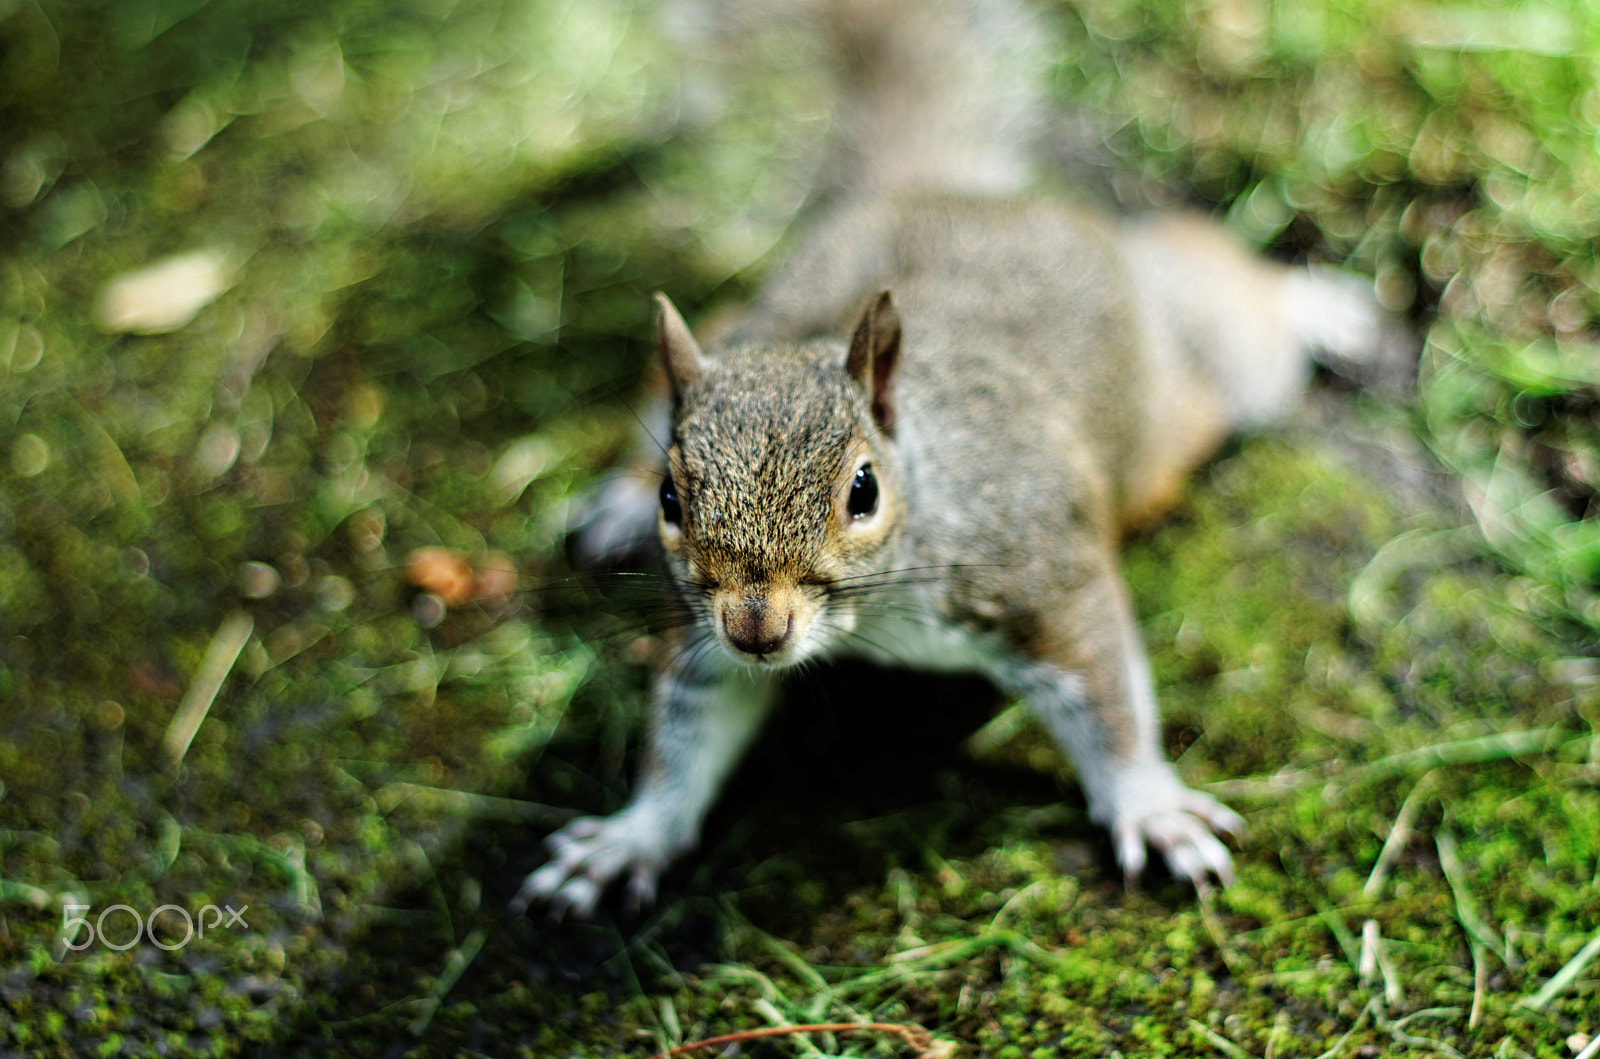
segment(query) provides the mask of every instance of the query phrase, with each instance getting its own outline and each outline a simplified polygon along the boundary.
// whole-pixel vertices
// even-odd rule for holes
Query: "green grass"
[[[749,295],[805,192],[827,113],[814,42],[765,38],[714,122],[675,105],[675,59],[646,8],[558,1],[293,5],[144,0],[0,5],[0,434],[0,1051],[34,1054],[638,1055],[719,1032],[821,1021],[917,1021],[964,1055],[1567,1056],[1596,1023],[1600,818],[1594,725],[1600,712],[1595,345],[1600,25],[1584,4],[1192,3],[1093,0],[1053,8],[1062,107],[1088,107],[1107,145],[1080,160],[1116,205],[1197,202],[1273,255],[1332,260],[1375,275],[1384,301],[1419,328],[1416,397],[1322,389],[1297,424],[1235,444],[1201,475],[1173,518],[1129,547],[1126,562],[1163,696],[1169,753],[1250,820],[1235,887],[1202,899],[1159,879],[1127,892],[1058,757],[1018,713],[968,685],[923,686],[927,711],[864,710],[882,676],[848,671],[801,688],[713,816],[702,852],[667,875],[658,910],[559,928],[504,911],[546,832],[574,812],[616,809],[630,785],[646,691],[629,621],[561,560],[561,535],[576,499],[627,443],[653,288],[702,310]],[[170,333],[110,332],[96,301],[114,276],[192,250],[226,262],[231,284]],[[402,565],[422,544],[517,556],[525,591],[420,623]],[[247,909],[247,926],[116,949],[61,929],[67,905]],[[892,1034],[747,1042],[749,1055],[906,1055]]]

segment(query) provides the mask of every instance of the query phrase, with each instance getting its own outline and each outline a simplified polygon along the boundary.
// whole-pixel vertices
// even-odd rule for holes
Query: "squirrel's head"
[[[671,564],[701,622],[732,658],[745,664],[782,667],[810,658],[855,625],[854,610],[837,602],[851,595],[852,582],[881,571],[900,522],[902,506],[892,448],[895,413],[890,391],[902,332],[890,298],[885,291],[868,307],[848,347],[828,340],[780,348],[733,348],[708,358],[666,296],[657,295],[656,347],[670,382],[674,404],[673,435],[660,496],[659,531]]]

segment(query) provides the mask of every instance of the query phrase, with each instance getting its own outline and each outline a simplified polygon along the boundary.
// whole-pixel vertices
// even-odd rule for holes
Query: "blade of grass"
[[[1436,838],[1441,867],[1451,888],[1455,903],[1456,917],[1470,937],[1501,958],[1508,967],[1516,968],[1518,962],[1502,937],[1479,914],[1469,891],[1454,837],[1447,831],[1441,831]]]
[[[487,938],[487,931],[481,927],[472,931],[458,948],[451,950],[446,957],[444,967],[439,976],[435,978],[422,1002],[420,1012],[407,1027],[412,1036],[420,1036],[426,1029],[444,999],[454,987],[470,964],[475,960]]]
[[[1600,955],[1600,930],[1585,946],[1554,975],[1545,984],[1536,994],[1519,999],[1516,1005],[1538,1011],[1542,1011],[1573,984],[1581,973]],[[1600,1040],[1600,1035],[1595,1039]]]
[[[1364,1027],[1367,1021],[1374,1013],[1378,1002],[1374,997],[1363,1007],[1356,1020],[1346,1032],[1327,1050],[1315,1059],[1335,1059],[1352,1037]]]
[[[1363,889],[1363,897],[1370,902],[1376,900],[1381,892],[1389,871],[1412,834],[1412,826],[1426,794],[1430,793],[1437,778],[1437,771],[1426,772],[1413,788],[1402,805],[1378,858]]]
[[[1272,797],[1311,785],[1325,785],[1331,798],[1356,785],[1400,774],[1452,765],[1478,763],[1555,750],[1549,741],[1561,730],[1551,727],[1502,733],[1422,747],[1381,758],[1368,764],[1348,767],[1341,761],[1268,776],[1216,782],[1204,785],[1207,791],[1225,799]]]
[[[1385,1002],[1397,1008],[1405,1001],[1393,965],[1387,954],[1379,925],[1375,920],[1367,919],[1363,926],[1361,952],[1358,974],[1364,984],[1381,975],[1383,981]]]
[[[411,801],[432,812],[450,812],[478,818],[554,826],[565,823],[577,815],[576,811],[522,800],[400,781],[386,784],[375,793],[374,798],[384,813],[391,812],[403,802]]]
[[[235,610],[225,617],[213,637],[194,679],[169,725],[163,740],[163,746],[173,769],[180,764],[222,685],[233,668],[253,629],[253,617],[241,610]]]
[[[1235,1059],[1254,1059],[1253,1055],[1238,1045],[1217,1033],[1191,1017],[1187,1023],[1196,1034],[1221,1051]]]
[[[1389,1034],[1396,1042],[1411,1048],[1420,1048],[1436,1052],[1455,1059],[1465,1059],[1459,1051],[1440,1040],[1414,1035],[1404,1031],[1407,1025],[1417,1019],[1447,1017],[1458,1017],[1461,1013],[1460,1008],[1446,1007],[1420,1009],[1394,1021],[1386,1021],[1381,1016],[1376,1019],[1377,1028]]]

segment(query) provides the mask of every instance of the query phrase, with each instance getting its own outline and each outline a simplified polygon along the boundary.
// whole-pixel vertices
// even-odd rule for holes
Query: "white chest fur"
[[[878,664],[897,666],[933,672],[975,672],[992,674],[1006,656],[996,635],[977,632],[943,619],[928,601],[913,598],[891,607],[865,610],[857,616],[853,628],[840,637],[830,654],[860,657]]]

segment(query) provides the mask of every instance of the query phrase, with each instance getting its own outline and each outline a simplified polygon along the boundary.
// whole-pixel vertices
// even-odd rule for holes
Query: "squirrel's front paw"
[[[1153,847],[1163,855],[1173,875],[1204,891],[1213,877],[1227,887],[1234,881],[1231,853],[1218,838],[1218,834],[1241,836],[1246,825],[1239,815],[1206,794],[1189,789],[1170,771],[1161,776],[1144,776],[1140,782],[1122,786],[1127,793],[1113,809],[1109,823],[1118,860],[1130,885],[1135,882],[1147,862],[1146,847]]]
[[[660,827],[643,818],[647,815],[625,811],[612,816],[579,818],[549,837],[546,843],[552,854],[550,861],[527,876],[510,906],[512,911],[520,914],[536,901],[549,903],[552,917],[558,920],[569,912],[582,919],[591,915],[605,887],[625,871],[629,872],[628,891],[630,903],[637,908],[654,902],[657,879],[673,852]]]

